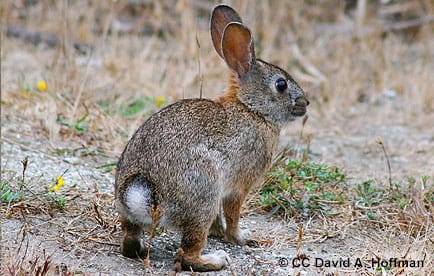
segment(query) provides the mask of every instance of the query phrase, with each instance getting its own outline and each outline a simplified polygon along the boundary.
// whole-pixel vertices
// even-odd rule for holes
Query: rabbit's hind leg
[[[202,250],[206,243],[206,238],[208,233],[207,229],[199,229],[195,227],[191,229],[185,229],[182,239],[181,244],[181,248],[183,249],[182,264],[182,270],[202,272],[220,270],[228,265],[230,261],[228,254],[224,250],[219,250],[212,253],[208,254],[201,255]]]
[[[142,226],[135,224],[131,222],[122,215],[120,219],[123,233],[123,238],[121,244],[121,252],[125,257],[132,258],[143,258],[146,256],[146,252],[145,247],[142,243],[141,238],[142,230]]]

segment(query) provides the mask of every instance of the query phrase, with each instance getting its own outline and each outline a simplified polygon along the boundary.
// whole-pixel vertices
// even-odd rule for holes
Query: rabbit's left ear
[[[238,73],[239,76],[244,76],[250,72],[251,68],[255,61],[255,55],[253,42],[250,30],[247,27],[240,23],[230,23],[225,29],[223,35],[222,43],[222,47],[223,57],[229,67],[233,70]]]
[[[237,12],[230,7],[226,5],[219,5],[214,8],[211,17],[211,21],[210,25],[211,37],[215,48],[218,54],[223,58],[222,45],[222,39],[224,31],[226,27],[229,23],[234,22],[242,23],[241,19]]]

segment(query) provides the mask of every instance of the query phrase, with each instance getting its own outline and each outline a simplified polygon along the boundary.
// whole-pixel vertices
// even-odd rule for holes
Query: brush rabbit
[[[149,118],[135,133],[127,144],[118,162],[115,183],[116,199],[124,236],[121,245],[121,254],[133,258],[144,256],[145,250],[140,239],[142,228],[149,228],[158,221],[170,228],[180,231],[182,235],[180,248],[182,249],[181,264],[183,270],[206,271],[221,270],[231,261],[223,249],[210,254],[201,254],[209,235],[216,235],[231,243],[242,245],[248,241],[249,232],[239,228],[240,210],[251,187],[260,182],[263,174],[269,168],[278,143],[280,129],[287,123],[305,114],[308,101],[303,91],[286,71],[255,57],[254,47],[251,32],[242,22],[240,17],[230,6],[220,5],[213,10],[211,21],[211,36],[216,51],[232,71],[227,91],[216,100],[200,99],[184,99],[166,107]]]

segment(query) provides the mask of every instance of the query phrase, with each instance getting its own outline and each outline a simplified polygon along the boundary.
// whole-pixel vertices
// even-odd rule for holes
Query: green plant
[[[33,189],[34,187],[30,186],[22,177],[10,182],[1,181],[0,184],[1,200],[2,204],[8,204],[12,202],[28,201],[30,202],[37,201],[42,202],[44,206],[61,210],[65,209],[67,203],[67,199],[65,195],[59,194],[60,189],[65,185],[65,180],[63,179],[63,175],[66,171],[62,174],[53,179],[46,189],[42,190]],[[26,167],[26,162],[23,162],[23,166]]]
[[[2,203],[4,203],[8,204],[8,203],[17,201],[21,200],[21,195],[20,191],[14,190],[14,189],[10,187],[8,183],[2,181],[1,183],[0,181],[0,190]]]
[[[119,114],[125,117],[133,117],[142,113],[146,111],[146,114],[149,115],[155,112],[162,107],[167,104],[167,97],[163,96],[150,97],[142,95],[138,97],[129,97],[126,101],[119,104],[113,104],[112,101],[107,100],[99,101],[98,104],[106,114],[110,114],[111,115],[115,114]],[[115,98],[116,99],[120,98],[117,95]]]
[[[376,220],[376,214],[374,212],[370,211],[367,212],[367,217],[371,220]]]
[[[49,186],[45,195],[45,199],[47,200],[51,207],[56,208],[62,210],[65,208],[66,204],[67,201],[65,196],[63,195],[57,194],[60,190],[65,184],[65,180],[63,179],[63,175],[66,171],[61,175],[57,176],[52,182]]]
[[[64,210],[66,206],[67,200],[65,196],[63,195],[59,195],[53,192],[49,192],[45,194],[45,198],[53,209],[54,208],[61,210]]]
[[[357,201],[365,206],[372,206],[380,203],[382,199],[384,192],[373,187],[372,186],[373,180],[368,180],[361,183],[357,184],[356,190],[357,194]]]
[[[75,122],[72,122],[62,118],[59,118],[58,121],[60,124],[69,128],[72,128],[78,131],[85,131],[89,129],[89,125],[85,123],[86,120],[89,114],[89,113],[86,112],[80,119]]]
[[[143,96],[142,96],[134,98],[130,98],[126,104],[122,104],[118,107],[122,115],[127,117],[131,117],[136,115],[148,109],[148,111],[152,113],[166,104],[166,98],[162,96],[153,97]]]
[[[398,205],[400,209],[404,209],[405,207],[409,205],[410,201],[404,198],[400,198],[399,200],[398,198]]]
[[[424,187],[427,187],[427,183],[430,177],[431,176],[423,175],[421,177],[421,181],[424,189]]]
[[[150,103],[150,98],[148,97],[142,96],[142,97],[135,99],[130,99],[128,103],[125,105],[121,105],[120,108],[122,115],[130,117],[135,115],[144,110]]]
[[[322,212],[326,215],[334,215],[329,212],[330,208],[330,204],[339,204],[344,202],[346,197],[341,186],[346,186],[345,174],[341,173],[337,167],[330,167],[324,164],[318,164],[310,161],[290,160],[288,159],[275,166],[267,175],[266,180],[260,192],[260,206],[266,210],[271,210],[271,214],[282,210],[284,214],[291,215],[299,213],[304,216],[308,216],[310,212],[315,210]]]
[[[102,169],[106,172],[110,172],[116,167],[117,163],[118,162],[111,162],[109,163],[95,167],[98,169]]]

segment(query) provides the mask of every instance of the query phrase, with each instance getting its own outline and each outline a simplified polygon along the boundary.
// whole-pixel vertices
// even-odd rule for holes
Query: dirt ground
[[[390,155],[394,179],[404,181],[409,176],[426,174],[433,176],[434,160],[434,138],[432,130],[424,125],[411,125],[394,121],[378,123],[376,117],[381,115],[372,112],[366,117],[369,104],[362,104],[356,108],[361,114],[350,115],[364,118],[356,122],[342,116],[340,124],[335,124],[323,130],[306,129],[316,137],[312,143],[313,160],[337,165],[348,174],[352,182],[370,178],[386,184],[387,172],[385,159],[376,139],[382,136]],[[17,251],[23,240],[31,259],[41,255],[50,256],[54,265],[75,273],[113,275],[141,275],[146,271],[140,261],[127,259],[119,254],[120,231],[109,226],[102,235],[97,229],[99,237],[92,242],[87,237],[92,231],[72,235],[69,230],[81,226],[75,222],[95,215],[87,209],[85,212],[57,213],[52,217],[39,214],[18,214],[2,219],[2,259],[13,258],[23,255]],[[67,171],[64,175],[65,181],[83,194],[83,201],[90,202],[103,198],[100,204],[109,204],[108,211],[115,212],[111,201],[113,197],[113,174],[99,169],[100,165],[117,161],[115,156],[82,157],[78,152],[56,156],[52,154],[52,148],[47,141],[28,134],[34,126],[25,122],[11,118],[2,120],[2,179],[15,178],[22,170],[21,160],[28,156],[29,163],[26,175],[34,182],[44,186],[59,172]],[[397,236],[390,236],[387,228],[372,228],[362,222],[350,222],[346,225],[330,225],[307,219],[301,223],[309,238],[301,243],[301,251],[311,257],[335,260],[349,258],[353,263],[358,256],[368,263],[370,258],[396,258],[425,259],[426,268],[405,270],[410,275],[432,273],[432,230],[416,238],[408,237],[405,232]],[[292,260],[297,254],[296,247],[299,221],[284,221],[259,213],[250,213],[242,219],[242,225],[249,228],[256,239],[266,241],[271,240],[273,244],[256,247],[230,245],[215,239],[210,239],[205,251],[210,252],[220,249],[226,250],[232,258],[230,268],[210,275],[296,275],[313,275],[317,273],[332,273],[336,275],[373,273],[371,269],[339,268],[296,268],[279,264],[284,260]],[[165,232],[157,236],[153,243],[151,266],[146,272],[152,274],[171,274],[174,256],[180,238],[175,233]],[[299,121],[293,130],[286,130],[282,135],[282,146],[288,142],[297,143],[297,134],[301,127]],[[62,147],[81,149],[79,145],[64,143]],[[394,105],[400,100],[394,99],[379,105]],[[7,273],[6,267],[2,267],[3,273]],[[23,228],[27,234],[23,238]]]
[[[176,55],[189,54],[196,57],[195,49],[174,49],[174,56],[162,52],[169,50],[154,38],[119,37],[96,43],[97,49],[93,56],[65,53],[65,49],[49,47],[43,43],[34,45],[20,38],[8,37],[2,29],[1,93],[1,182],[24,190],[32,199],[9,203],[1,202],[1,275],[22,275],[23,269],[31,273],[47,264],[49,275],[95,274],[104,275],[173,275],[173,262],[180,239],[177,234],[160,228],[151,245],[151,261],[148,267],[141,261],[124,258],[119,252],[121,233],[113,202],[114,164],[135,128],[160,107],[154,106],[132,117],[111,113],[101,107],[104,101],[122,106],[131,96],[140,93],[150,96],[156,87],[160,90],[153,96],[164,96],[168,104],[180,98],[195,96],[187,90],[198,86],[197,61],[184,60]],[[402,50],[391,46],[390,55],[405,53],[401,60],[412,59],[402,68],[413,74],[408,82],[390,77],[400,69],[390,67],[387,59],[382,66],[381,89],[354,76],[364,71],[365,65],[350,72],[351,64],[341,63],[342,69],[323,61],[329,54],[320,54],[317,65],[331,81],[326,84],[301,80],[312,98],[308,113],[309,117],[304,128],[300,120],[287,126],[281,133],[281,146],[306,147],[306,139],[311,136],[309,160],[339,167],[345,174],[351,186],[370,179],[380,189],[388,185],[389,175],[385,154],[378,141],[382,141],[389,158],[393,182],[407,187],[409,178],[415,178],[415,196],[433,190],[434,172],[434,98],[427,93],[434,87],[433,36]],[[242,227],[250,229],[257,245],[235,246],[213,238],[209,239],[204,253],[222,249],[230,254],[230,266],[223,271],[207,273],[203,275],[434,275],[434,237],[433,214],[414,199],[412,207],[396,215],[396,223],[390,223],[395,214],[387,214],[387,220],[374,222],[357,215],[365,210],[354,203],[343,206],[337,220],[317,216],[285,219],[270,215],[247,204],[242,219]],[[213,98],[225,85],[218,79],[225,74],[224,65],[203,53],[210,49],[206,30],[195,35],[202,44],[204,87],[205,97]],[[59,174],[66,182],[60,193],[68,200],[64,209],[47,207],[47,199],[40,196]],[[386,265],[378,269],[372,268],[372,260],[388,259],[423,260],[423,267],[403,268]],[[407,221],[419,216],[425,216],[421,227],[399,222],[402,214],[410,216]],[[312,52],[325,43],[319,40],[311,49],[303,49],[308,59],[316,65]],[[309,266],[296,267],[293,259],[304,255],[310,258]],[[359,59],[370,68],[376,67],[376,58],[367,54]],[[49,90],[45,93],[34,88],[40,79],[48,79]],[[354,81],[330,83],[334,77],[341,79],[344,70]],[[370,90],[358,101],[353,93],[368,86]],[[338,267],[313,264],[322,261],[342,261]],[[28,157],[24,186],[19,185],[23,172],[23,160]],[[84,113],[86,130],[79,130],[79,120]],[[273,57],[280,56],[263,46],[262,53]],[[368,209],[381,217],[384,206]],[[149,41],[155,48],[141,50],[141,43]],[[348,60],[354,60],[355,49],[345,53]],[[170,63],[184,69],[183,74],[170,68]],[[429,176],[428,181],[422,185],[421,176]],[[341,263],[348,259],[351,264],[347,267]],[[363,262],[359,268],[355,264],[359,258]],[[330,93],[328,102],[322,93]],[[299,238],[300,226],[303,230],[303,238]],[[174,92],[172,85],[183,91]],[[130,92],[116,94],[114,90]],[[387,49],[380,50],[387,57]],[[150,62],[140,67],[142,61]]]

